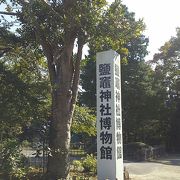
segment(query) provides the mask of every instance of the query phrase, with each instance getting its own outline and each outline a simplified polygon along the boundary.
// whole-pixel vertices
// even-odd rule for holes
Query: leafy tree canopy
[[[167,112],[166,111],[167,116],[163,118],[166,119],[167,136],[167,140],[166,140],[169,146],[169,149],[175,151],[179,151],[180,147],[179,140],[179,130],[180,126],[179,119],[180,97],[180,28],[177,28],[177,32],[175,37],[173,37],[160,48],[158,53],[154,55],[153,63],[157,64],[156,65],[155,74],[156,81],[159,85],[165,89],[165,95],[164,102],[166,102]]]
[[[3,132],[4,136],[10,135],[16,136],[16,134],[22,133],[22,128],[33,122],[42,121],[46,121],[49,115],[50,100],[49,87],[47,76],[47,69],[44,58],[43,59],[42,54],[35,49],[28,48],[24,49],[22,46],[18,46],[11,49],[8,53],[6,52],[0,60],[0,86],[1,84],[0,93],[0,109],[1,115],[0,119],[2,132]],[[35,62],[33,63],[27,63],[30,62]]]

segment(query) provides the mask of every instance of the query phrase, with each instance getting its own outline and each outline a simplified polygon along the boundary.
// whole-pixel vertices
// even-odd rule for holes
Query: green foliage
[[[5,27],[1,26],[0,27],[0,51],[1,49],[1,48],[6,47],[12,48],[12,47],[17,45],[20,41],[20,38],[13,33],[7,30]]]
[[[128,49],[126,45],[133,39],[139,38],[141,34],[145,27],[145,26],[142,20],[140,20],[136,21],[134,15],[135,17],[135,14],[131,12],[128,11],[128,8],[119,1],[114,1],[110,6],[104,14],[103,14],[101,23],[97,26],[97,30],[95,36],[90,43],[90,49],[96,51],[96,52],[101,51],[112,49],[118,52],[122,57],[120,58],[124,59],[124,57],[128,55]]]
[[[7,9],[12,9],[16,7],[18,10],[17,19],[22,25],[17,31],[22,36],[26,39],[30,40],[32,43],[32,39],[39,41],[42,35],[45,35],[50,44],[54,44],[58,43],[62,46],[64,45],[67,34],[74,36],[74,35],[82,40],[84,39],[85,41],[93,36],[93,34],[96,30],[96,25],[101,21],[101,17],[105,9],[106,4],[107,4],[105,0],[88,2],[90,0],[80,1],[82,0],[64,2],[60,1],[59,2],[51,1],[31,1],[31,3],[21,2],[14,0],[10,1],[1,1],[0,4],[6,4],[6,7],[12,7]],[[38,34],[37,31],[41,32],[42,34]],[[34,36],[40,36],[37,38]]]
[[[0,146],[0,158],[2,162],[1,166],[0,167],[1,172],[3,172],[3,174],[10,176],[15,176],[13,177],[21,178],[25,176],[26,174],[26,168],[24,168],[25,158],[21,153],[20,143],[16,140],[12,139],[7,139],[7,140],[3,142]]]
[[[27,180],[39,180],[43,179],[43,176],[42,169],[34,167],[29,167],[27,170],[27,174],[25,178]]]
[[[0,121],[1,158],[3,162],[1,168],[1,172],[7,177],[9,176],[15,178],[20,179],[24,178],[27,174],[29,170],[25,166],[25,157],[21,153],[21,145],[26,145],[18,140],[21,136],[21,141],[26,137],[22,135],[24,132],[24,127],[28,127],[46,121],[49,114],[50,104],[49,95],[49,87],[47,75],[47,68],[44,57],[43,59],[41,50],[30,45],[26,48],[20,45],[20,38],[18,38],[12,33],[5,31],[1,31],[0,45],[3,45],[9,47],[8,51],[1,51],[3,55],[0,60],[0,115]]]
[[[155,72],[155,78],[156,86],[160,87],[158,91],[158,93],[166,104],[166,108],[161,118],[161,127],[162,125],[164,130],[163,134],[165,138],[166,136],[166,142],[168,145],[169,150],[175,151],[179,151],[180,149],[179,140],[179,130],[180,126],[179,119],[179,110],[180,98],[179,94],[180,90],[180,77],[179,79],[180,71],[180,28],[177,28],[177,33],[175,37],[173,37],[160,48],[160,52],[154,55],[153,63],[156,65]],[[164,95],[162,98],[162,90],[164,90]]]
[[[73,170],[77,172],[84,167],[82,167],[82,162],[78,160],[74,160],[72,164],[73,166]]]
[[[88,107],[92,108],[96,107],[96,95],[95,97],[96,91],[96,64],[94,52],[92,56],[91,57],[91,53],[84,61],[83,59],[83,63],[84,63],[82,68],[81,79],[80,83],[85,91],[80,94],[79,99],[79,103]]]
[[[126,143],[134,141],[140,141],[149,143],[152,139],[150,141],[152,131],[149,131],[149,126],[153,120],[157,118],[158,108],[159,104],[156,97],[156,92],[153,86],[153,72],[150,66],[142,62],[135,61],[131,61],[126,65],[122,65],[122,100],[123,112],[124,142]],[[155,127],[158,128],[158,126]]]
[[[74,160],[73,163],[74,169],[75,171],[79,171],[79,170],[83,169],[84,172],[91,172],[96,173],[97,164],[95,156],[94,157],[91,153],[90,155],[88,154],[87,153],[86,157],[85,157],[80,160]]]
[[[7,127],[6,130],[13,129],[9,135],[12,133],[12,137],[13,136],[15,131],[14,131],[15,129],[18,135],[21,131],[21,127],[18,125],[23,124],[23,123],[25,119],[25,115],[24,113],[26,108],[29,109],[29,105],[25,103],[28,96],[26,93],[27,85],[19,79],[16,74],[6,69],[8,68],[2,64],[0,64],[0,81],[1,87],[0,92],[1,90],[0,100],[1,98],[0,105],[1,103],[0,108],[1,115],[0,120],[1,124],[1,128]]]
[[[5,53],[4,55],[0,60],[0,87],[1,85],[0,94],[0,111],[1,115],[0,119],[1,127],[0,125],[1,133],[1,138],[4,138],[16,136],[22,133],[25,126],[30,126],[31,123],[38,123],[46,121],[49,116],[50,112],[50,97],[48,80],[47,75],[47,67],[44,59],[41,50],[36,47],[30,45],[26,48],[25,48],[19,44],[19,46],[14,46],[10,51]],[[9,37],[8,32],[3,34],[4,39]]]
[[[80,133],[84,133],[88,135],[89,136],[95,136],[96,134],[96,118],[94,114],[93,115],[93,111],[86,107],[82,107],[76,106],[73,119],[72,128],[72,132],[77,134]]]
[[[92,154],[88,155],[87,153],[87,156],[83,159],[82,160],[82,165],[84,169],[85,172],[92,172],[96,173],[97,164],[96,163],[96,159]]]

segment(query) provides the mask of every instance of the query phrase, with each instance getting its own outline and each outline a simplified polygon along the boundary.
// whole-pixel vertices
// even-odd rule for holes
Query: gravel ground
[[[139,162],[135,163],[129,162],[124,163],[129,173],[131,179],[134,180],[180,180],[180,155],[172,155],[156,160],[155,160],[152,162]]]

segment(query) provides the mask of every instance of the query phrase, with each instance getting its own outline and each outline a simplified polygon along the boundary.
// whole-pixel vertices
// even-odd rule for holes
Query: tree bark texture
[[[50,153],[51,154],[48,159],[47,174],[46,180],[53,180],[61,178],[65,179],[68,175],[69,171],[69,152],[71,136],[70,135],[70,131],[72,119],[73,114],[76,101],[77,94],[79,81],[80,63],[81,58],[82,54],[82,49],[83,45],[79,44],[78,49],[77,58],[73,60],[73,56],[72,58],[74,44],[75,38],[71,41],[64,47],[63,51],[56,52],[56,57],[52,53],[53,51],[50,46],[43,41],[43,48],[45,53],[48,60],[48,65],[50,76],[52,88],[52,119],[50,129],[50,137],[49,141]],[[53,63],[56,61],[56,64]]]

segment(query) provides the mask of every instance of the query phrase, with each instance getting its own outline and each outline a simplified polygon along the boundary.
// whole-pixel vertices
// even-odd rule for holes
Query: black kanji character
[[[119,91],[120,89],[120,79],[117,77],[115,77],[115,86]]]
[[[100,159],[107,159],[105,160],[109,159],[112,159],[112,147],[109,146],[107,147],[102,146],[100,149],[101,153]]]
[[[111,87],[110,83],[111,81],[111,77],[109,76],[107,77],[101,77],[100,80],[100,88],[110,88]]]
[[[120,104],[116,104],[116,115],[119,116],[121,115],[120,108]]]
[[[117,132],[116,135],[117,140],[117,144],[121,144],[121,132]]]
[[[117,146],[117,159],[121,159],[122,157],[122,151],[121,146]]]
[[[116,129],[121,130],[121,124],[120,117],[116,117]]]
[[[110,98],[111,100],[111,91],[108,90],[106,91],[101,90],[100,93],[101,102],[103,102],[104,98],[108,103]]]
[[[99,73],[100,77],[102,75],[109,75],[110,73],[110,64],[100,64],[99,67]]]
[[[110,110],[111,108],[107,102],[106,105],[101,104],[100,107],[101,116],[106,115],[111,115]]]
[[[101,130],[104,128],[108,130],[111,128],[111,118],[109,117],[104,117],[106,118],[101,118],[100,122],[101,126]]]
[[[106,130],[105,134],[103,130],[100,134],[100,139],[102,142],[102,144],[112,144],[112,133],[108,133]]]
[[[120,75],[120,68],[116,63],[115,65],[115,75],[118,76]]]
[[[116,89],[116,102],[120,102],[120,91],[117,91]]]

